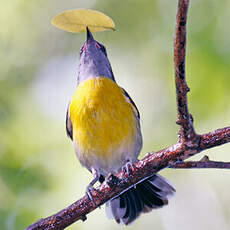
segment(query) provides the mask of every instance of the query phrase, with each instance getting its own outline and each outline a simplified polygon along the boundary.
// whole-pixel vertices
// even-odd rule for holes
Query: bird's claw
[[[96,206],[96,204],[93,197],[91,193],[92,191],[97,190],[91,185],[92,184],[88,185],[86,190],[86,194],[90,200],[91,201],[93,202],[94,206]]]
[[[128,177],[129,176],[133,174],[132,173],[135,169],[135,165],[129,161],[127,161],[127,162],[122,168],[122,172],[124,176],[127,172]]]

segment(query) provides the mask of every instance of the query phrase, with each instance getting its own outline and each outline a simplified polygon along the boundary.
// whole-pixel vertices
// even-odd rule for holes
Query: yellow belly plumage
[[[128,151],[130,151],[134,158],[136,157],[135,142],[137,137],[137,120],[134,113],[133,106],[127,99],[122,89],[113,81],[107,78],[101,77],[95,77],[87,80],[79,84],[70,102],[69,113],[72,124],[73,134],[73,140],[78,158],[83,165],[90,169],[92,167],[102,167],[104,171],[108,171],[112,164],[123,164],[125,160],[125,150],[129,155]]]

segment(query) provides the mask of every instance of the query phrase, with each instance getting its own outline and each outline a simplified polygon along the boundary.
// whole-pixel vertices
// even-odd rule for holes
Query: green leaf
[[[115,25],[112,19],[106,15],[98,11],[86,9],[73,9],[75,10],[71,10],[65,11],[59,14],[52,19],[51,23],[56,27],[63,30],[74,33],[81,32],[85,32],[86,30],[86,26],[89,28],[91,32],[103,31],[109,29],[115,30]]]

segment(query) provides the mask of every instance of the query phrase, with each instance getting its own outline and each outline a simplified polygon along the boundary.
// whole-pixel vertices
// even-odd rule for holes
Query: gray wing
[[[137,107],[132,99],[129,95],[125,90],[125,89],[122,88],[124,92],[124,93],[128,100],[133,106],[134,107],[137,118],[140,119],[140,114]]]
[[[66,128],[67,136],[71,138],[71,140],[73,140],[72,131],[72,124],[69,114],[69,105],[67,110],[66,117]]]

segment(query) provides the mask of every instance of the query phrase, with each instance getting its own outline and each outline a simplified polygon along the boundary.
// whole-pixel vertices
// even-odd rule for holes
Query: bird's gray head
[[[95,40],[94,39],[91,33],[87,27],[87,39],[82,47],[80,51],[80,60],[78,78],[78,84],[83,81],[89,78],[98,77],[105,77],[114,80],[114,78],[111,66],[109,60],[108,61],[106,50],[104,46]]]

